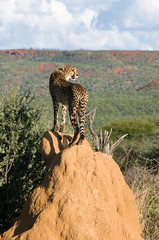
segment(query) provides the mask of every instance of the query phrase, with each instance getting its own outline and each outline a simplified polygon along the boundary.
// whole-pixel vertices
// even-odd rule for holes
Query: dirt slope
[[[58,135],[47,132],[42,140],[41,147],[43,155],[47,160],[48,171],[42,184],[36,189],[28,200],[20,216],[15,222],[12,228],[3,234],[0,239],[5,240],[16,239],[25,240],[23,239],[32,240],[139,240],[143,239],[138,219],[138,214],[133,194],[125,182],[121,172],[114,160],[101,153],[94,153],[86,140],[82,146],[75,146],[62,150],[66,146],[68,141],[63,141],[68,138],[62,135],[62,140],[59,140]],[[54,157],[49,159],[48,156]]]

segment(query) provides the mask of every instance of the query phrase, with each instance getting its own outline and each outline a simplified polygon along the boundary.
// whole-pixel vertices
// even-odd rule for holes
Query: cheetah
[[[67,82],[71,79],[75,80],[78,76],[77,68],[74,67],[70,65],[63,65],[62,67],[56,70],[51,74],[49,84],[49,89],[52,99],[54,111],[54,122],[53,131],[58,131],[58,113],[59,103],[63,104],[62,105],[62,122],[60,127],[60,131],[63,132],[65,127],[66,107],[67,105],[68,107],[70,120],[74,129],[74,135],[72,140],[69,145],[69,146],[73,146],[75,143],[77,139],[79,133],[80,133],[80,137],[77,143],[75,144],[82,144],[83,141],[85,137],[85,116],[88,99],[88,94],[84,87],[78,84]],[[78,125],[77,118],[77,114],[79,118],[79,122],[80,128]]]

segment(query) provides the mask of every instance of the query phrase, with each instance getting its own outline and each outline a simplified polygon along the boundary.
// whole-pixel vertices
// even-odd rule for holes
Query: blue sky
[[[0,0],[0,49],[11,49],[32,48],[47,49],[74,50],[76,49],[105,50],[159,50],[159,0],[77,0],[20,0]]]

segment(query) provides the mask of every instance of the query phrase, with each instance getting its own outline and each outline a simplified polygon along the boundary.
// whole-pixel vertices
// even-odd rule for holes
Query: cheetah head
[[[78,73],[77,68],[70,65],[63,65],[59,70],[63,72],[67,81],[72,80],[74,80],[78,78]]]

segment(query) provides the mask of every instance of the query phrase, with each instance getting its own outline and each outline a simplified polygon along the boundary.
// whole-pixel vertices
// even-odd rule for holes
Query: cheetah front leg
[[[58,115],[59,103],[57,101],[53,101],[54,113],[54,122],[53,131],[58,131]]]
[[[65,126],[66,116],[66,112],[67,108],[66,105],[62,105],[62,121],[60,127],[60,132],[64,132],[65,130]]]

